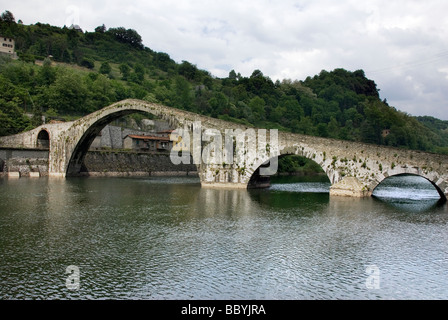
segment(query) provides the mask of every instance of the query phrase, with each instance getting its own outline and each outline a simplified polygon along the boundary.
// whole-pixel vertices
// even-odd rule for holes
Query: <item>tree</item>
[[[235,71],[235,70],[232,69],[229,73],[229,74],[228,78],[234,80],[238,79],[237,78],[237,75]]]
[[[43,62],[43,65],[39,72],[38,77],[39,82],[44,85],[47,86],[51,85],[56,79],[56,72],[54,68],[50,65],[52,64],[50,59],[46,58]]]
[[[251,109],[252,113],[255,118],[255,121],[264,120],[265,118],[265,113],[264,109],[265,105],[265,101],[261,98],[259,96],[255,96],[257,97],[252,98],[249,103],[249,108]]]
[[[140,84],[144,81],[145,74],[145,70],[144,66],[140,63],[137,63],[134,67],[134,73],[130,74],[129,80],[135,83]]]
[[[95,28],[95,32],[100,33],[105,33],[106,31],[106,27],[104,24],[101,26],[99,26]]]
[[[333,138],[339,138],[340,125],[339,124],[333,116],[327,126],[328,128],[328,132],[330,137]]]
[[[226,96],[221,92],[216,92],[213,97],[209,100],[209,104],[211,108],[211,116],[216,118],[220,115],[227,113],[228,113],[228,100]]]
[[[170,57],[167,53],[159,52],[157,53],[155,53],[154,61],[155,61],[156,66],[160,68],[163,71],[168,71],[169,67],[176,64],[175,63]]]
[[[182,61],[181,65],[179,67],[179,73],[189,80],[193,80],[197,79],[198,75],[198,70],[196,66],[187,61]]]
[[[16,37],[18,30],[18,26],[15,21],[15,19],[13,15],[10,11],[6,11],[1,14],[0,19],[0,35],[8,37]]]
[[[317,132],[320,137],[327,137],[329,136],[327,124],[325,123],[319,123],[317,126]]]
[[[285,115],[288,119],[292,120],[294,119],[299,120],[304,116],[304,112],[302,108],[297,100],[294,96],[284,96],[280,101],[279,105],[280,105],[285,108]]]
[[[89,96],[90,100],[89,103],[97,109],[102,108],[112,103],[115,99],[115,93],[110,83],[112,81],[105,76],[97,74],[96,79],[89,85],[89,89],[90,93]]]
[[[47,106],[54,108],[57,112],[64,113],[82,113],[95,111],[86,104],[86,100],[88,95],[88,90],[81,76],[71,70],[67,70],[58,75],[56,80],[48,89],[46,100]]]
[[[246,78],[242,79],[246,86],[246,90],[247,90],[255,95],[259,95],[259,96],[263,95],[274,96],[276,95],[275,86],[273,82],[269,78],[264,76],[260,70],[255,70],[252,74],[249,79]]]
[[[163,104],[168,105],[172,105],[174,98],[175,100],[175,95],[172,90],[171,91],[168,87],[163,85],[158,85],[154,90],[154,94],[157,100],[158,101]]]
[[[300,121],[298,127],[298,132],[301,133],[308,135],[315,135],[315,129],[311,120],[309,117],[303,117]]]
[[[19,103],[18,99],[16,98],[10,101],[0,98],[0,136],[16,134],[26,129],[30,122],[23,114],[20,110],[18,105]]]
[[[30,121],[30,129],[40,126],[43,123],[42,118],[43,114],[42,113],[42,109],[38,106],[33,105],[32,112],[32,117]]]
[[[100,67],[99,71],[101,74],[105,74],[108,75],[110,73],[112,69],[109,63],[107,62],[103,62]]]
[[[94,67],[94,61],[91,59],[83,57],[81,62],[80,65],[89,69],[93,69]]]
[[[15,19],[13,14],[9,11],[8,10],[4,11],[0,17],[0,21],[1,21],[9,23],[15,23]]]
[[[251,76],[250,77],[250,78],[263,77],[263,73],[259,70],[258,69],[254,70]]]
[[[286,108],[279,106],[278,106],[271,112],[269,121],[270,120],[274,122],[280,123],[284,114],[286,110]]]
[[[190,110],[191,108],[192,103],[193,99],[191,92],[191,88],[190,84],[185,78],[181,76],[177,76],[175,79],[174,87],[175,95],[175,106],[182,109],[186,110]]]
[[[126,29],[122,27],[118,27],[120,28],[111,28],[106,32],[112,35],[119,41],[125,43],[127,43],[137,48],[142,49],[143,49],[142,39],[140,35],[133,29]]]
[[[119,65],[119,69],[122,75],[122,80],[126,81],[128,78],[130,74],[130,67],[127,63],[123,63]]]

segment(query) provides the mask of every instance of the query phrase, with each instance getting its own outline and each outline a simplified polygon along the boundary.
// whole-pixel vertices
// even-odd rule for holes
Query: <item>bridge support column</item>
[[[248,179],[245,174],[239,171],[232,165],[212,164],[208,165],[202,164],[198,169],[202,187],[209,188],[234,189],[247,189],[248,185]]]
[[[340,181],[332,185],[330,189],[330,196],[336,196],[355,197],[359,198],[368,197],[372,195],[372,191],[368,187],[364,185],[355,177],[345,177]]]
[[[51,178],[65,178],[66,176],[66,174],[64,173],[53,172],[49,172],[48,175]]]
[[[243,183],[220,182],[201,182],[201,187],[208,188],[230,189],[247,189],[247,184]]]

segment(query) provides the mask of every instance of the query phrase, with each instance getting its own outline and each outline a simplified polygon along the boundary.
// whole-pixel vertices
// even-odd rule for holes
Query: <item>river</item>
[[[363,199],[329,197],[329,181],[320,177],[286,177],[276,179],[268,190],[222,190],[201,188],[197,178],[185,177],[108,178],[86,178],[54,179],[40,178],[0,179],[0,299],[11,299],[271,299],[448,299],[448,208],[438,203],[438,193],[425,179],[409,176],[388,179],[375,190],[375,197]]]

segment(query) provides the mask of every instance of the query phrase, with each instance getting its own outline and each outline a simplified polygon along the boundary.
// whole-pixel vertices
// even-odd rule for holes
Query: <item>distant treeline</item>
[[[176,62],[166,53],[156,52],[143,45],[141,36],[134,30],[121,27],[108,29],[103,25],[96,28],[94,32],[85,32],[65,26],[61,28],[39,23],[27,26],[16,22],[13,14],[4,12],[0,21],[0,36],[15,38],[18,61],[3,57],[0,61],[0,135],[14,134],[40,125],[43,117],[72,119],[102,108],[122,99],[133,98],[154,102],[230,121],[266,128],[271,128],[310,135],[355,141],[448,154],[448,122],[429,117],[415,117],[397,110],[380,99],[377,86],[373,80],[367,79],[362,70],[348,71],[341,68],[330,71],[323,70],[319,74],[301,81],[286,79],[274,82],[257,69],[247,78],[232,70],[226,78],[217,78],[188,61]]]

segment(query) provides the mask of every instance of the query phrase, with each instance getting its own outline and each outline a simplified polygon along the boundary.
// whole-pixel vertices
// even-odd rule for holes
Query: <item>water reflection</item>
[[[430,211],[444,205],[444,202],[433,185],[427,180],[419,176],[411,175],[400,175],[398,176],[393,176],[386,179],[374,190],[373,197],[387,204],[392,207],[401,211],[417,213]]]
[[[303,193],[291,191],[282,191],[273,187],[272,189],[253,189],[248,191],[251,198],[262,206],[284,212],[289,212],[292,210],[306,207],[311,211],[318,210],[323,206],[327,205],[330,197],[328,193]]]
[[[417,213],[430,211],[444,206],[445,202],[441,198],[434,186],[427,180],[419,176],[411,175],[391,176],[385,180],[374,190],[373,195],[374,199],[379,203],[383,203],[395,209],[405,212]],[[265,201],[280,207],[284,206],[285,208],[303,205],[308,205],[307,200],[311,203],[315,204],[325,200],[324,194],[328,194],[331,185],[326,176],[310,176],[306,177],[296,176],[287,176],[285,177],[276,177],[272,179],[272,185],[268,192],[264,192],[258,193],[261,202]],[[289,197],[289,201],[280,203],[275,203],[275,196],[276,192],[285,192],[286,197]],[[354,199],[348,199],[350,205],[355,205]],[[337,201],[344,203],[343,199],[334,199],[333,203]],[[311,196],[306,194],[313,194]]]
[[[386,204],[392,208],[400,210],[401,212],[416,213],[422,213],[432,211],[442,207],[445,205],[445,201],[440,199],[434,200],[420,200],[404,199],[382,198],[375,198],[377,201]]]
[[[262,205],[285,211],[295,208],[305,207],[316,210],[322,206],[327,204],[329,200],[329,193],[330,183],[326,176],[280,176],[271,178],[271,187],[267,189],[253,189],[249,190],[252,199],[253,199]]]
[[[314,184],[311,190],[328,188],[328,181],[305,180],[297,189],[274,184],[272,188],[261,190],[226,190],[202,188],[196,179],[173,178],[76,178],[64,180],[30,179],[0,180],[2,199],[0,206],[0,298],[5,299],[414,299],[446,299],[448,260],[448,218],[446,206],[428,209],[425,213],[411,214],[397,210],[386,201],[375,198],[357,199],[329,196],[328,192],[303,191],[305,185]],[[69,291],[65,286],[65,267],[74,264],[80,268],[82,283],[79,291]],[[367,265],[376,265],[381,271],[381,290],[366,289]],[[293,184],[289,179],[284,184]]]

